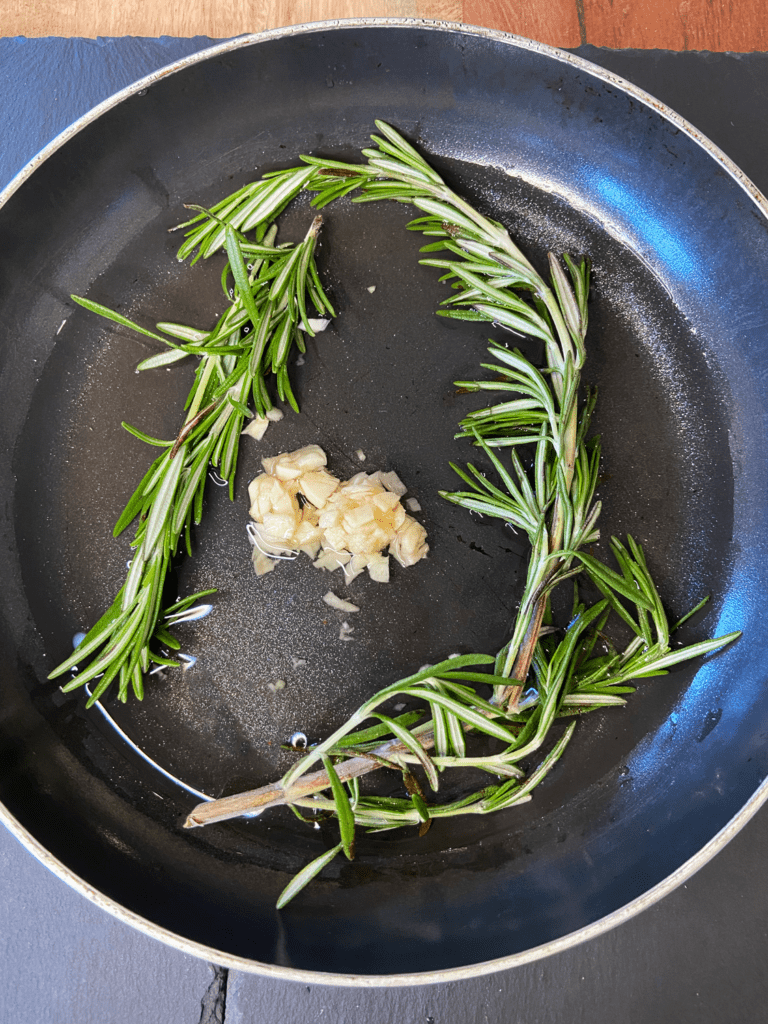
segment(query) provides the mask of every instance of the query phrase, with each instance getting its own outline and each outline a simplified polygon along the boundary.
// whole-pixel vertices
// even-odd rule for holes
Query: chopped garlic
[[[421,511],[421,506],[417,499],[411,497],[406,500],[406,504],[409,510],[413,512]]]
[[[421,524],[406,515],[406,521],[398,531],[393,541],[390,545],[390,552],[402,566],[406,567],[411,565],[423,558],[428,550],[426,543],[426,532]]]
[[[311,331],[316,334],[325,330],[331,322],[330,319],[308,318],[306,323],[303,321],[299,323],[299,329],[306,331],[308,326]]]
[[[381,554],[374,554],[369,557],[368,566],[369,575],[372,581],[385,583],[389,582],[390,575],[389,572],[389,557]]]
[[[257,548],[255,546],[252,555],[252,560],[257,576],[261,576],[273,570],[278,562],[269,557]]]
[[[323,469],[304,473],[299,480],[299,490],[315,508],[322,508],[330,496],[339,485],[340,480]]]
[[[370,579],[379,582],[389,582],[389,559],[383,552],[386,547],[401,566],[410,566],[427,555],[426,530],[406,513],[400,499],[407,489],[395,472],[357,473],[344,483],[327,471],[325,452],[315,444],[300,449],[261,460],[265,471],[249,484],[250,514],[257,524],[249,526],[249,535],[257,550],[253,555],[254,566],[260,575],[274,567],[266,564],[269,559],[296,557],[301,550],[313,558],[314,567],[334,571],[342,567],[347,584],[367,568]]]
[[[252,437],[257,441],[263,438],[269,425],[269,421],[265,416],[255,415],[249,420],[248,425],[241,431],[242,435],[247,435]]]
[[[325,453],[318,445],[308,445],[291,453],[285,453],[275,457],[262,459],[262,465],[266,473],[283,481],[298,479],[304,473],[319,469],[327,464]]]
[[[253,416],[246,427],[243,429],[242,434],[254,437],[257,440],[261,440],[264,436],[270,422],[277,422],[283,418],[283,414],[281,410],[272,408],[268,411],[265,416],[257,415]]]
[[[360,611],[358,606],[350,602],[340,598],[330,590],[323,596],[322,600],[331,607],[337,610],[352,613]]]
[[[351,627],[346,621],[342,623],[339,634],[339,639],[343,641],[353,641],[354,639],[350,634],[354,631],[354,627]]]
[[[374,293],[376,289],[376,285],[372,285],[367,287],[367,291],[372,294]]]
[[[365,453],[362,449],[358,449],[355,453],[359,461],[365,461],[366,457]]]
[[[379,478],[386,489],[402,497],[407,491],[407,488],[393,470],[389,472],[379,472]]]

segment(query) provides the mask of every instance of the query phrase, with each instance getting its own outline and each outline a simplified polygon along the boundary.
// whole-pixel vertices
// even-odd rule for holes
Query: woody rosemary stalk
[[[172,443],[142,438],[167,449],[146,476],[117,525],[122,528],[140,513],[135,542],[141,560],[116,600],[116,622],[108,641],[92,630],[82,647],[103,652],[67,689],[96,674],[119,649],[120,697],[151,656],[146,636],[160,580],[183,530],[198,520],[207,463],[218,465],[232,488],[239,435],[250,394],[259,413],[270,408],[264,372],[271,367],[280,397],[294,405],[285,365],[291,342],[302,345],[298,324],[307,326],[306,297],[332,314],[312,260],[313,233],[293,250],[275,249],[264,228],[302,188],[313,192],[316,209],[353,192],[353,202],[394,201],[416,207],[422,214],[407,226],[434,239],[423,247],[423,264],[439,269],[452,289],[439,315],[485,322],[543,343],[544,365],[538,368],[518,350],[492,341],[487,369],[494,378],[456,382],[463,391],[500,393],[501,401],[466,415],[457,434],[481,449],[498,482],[474,465],[453,466],[465,489],[441,496],[469,510],[497,518],[528,535],[531,551],[525,586],[509,640],[495,656],[481,653],[450,657],[378,691],[326,740],[310,748],[281,780],[253,791],[198,805],[185,821],[190,828],[286,804],[300,819],[314,823],[330,815],[338,821],[339,843],[306,866],[279,896],[278,908],[290,900],[339,853],[355,857],[355,828],[377,831],[416,825],[422,835],[436,818],[490,813],[523,803],[560,758],[575,729],[575,719],[554,740],[550,731],[557,720],[623,704],[634,680],[663,674],[679,662],[711,653],[735,639],[737,633],[672,650],[670,624],[641,549],[632,538],[611,541],[615,570],[584,550],[599,538],[600,503],[595,499],[600,454],[599,440],[588,435],[595,394],[580,395],[580,375],[586,359],[588,261],[549,255],[549,281],[540,275],[499,223],[481,214],[454,192],[405,139],[381,121],[375,148],[364,150],[365,165],[303,157],[304,166],[266,176],[190,219],[179,257],[206,258],[225,247],[228,258],[222,281],[232,304],[212,333],[166,324],[158,327],[183,343],[170,342],[82,299],[82,304],[168,344],[173,349],[145,361],[141,368],[166,364],[193,352],[202,355],[185,425]],[[448,804],[436,803],[440,774],[450,768],[470,769],[489,777],[487,784]],[[402,774],[404,797],[380,797],[363,794],[359,777],[384,767]],[[571,578],[574,593],[568,625],[554,624],[550,599],[553,589]],[[607,638],[610,617],[622,619],[632,638],[619,649]],[[386,712],[391,701],[402,696],[420,706],[395,718]],[[139,658],[126,631],[134,621],[141,624]],[[579,576],[599,598],[588,605],[579,586]],[[81,647],[57,674],[79,661]],[[255,228],[255,244],[244,235]]]

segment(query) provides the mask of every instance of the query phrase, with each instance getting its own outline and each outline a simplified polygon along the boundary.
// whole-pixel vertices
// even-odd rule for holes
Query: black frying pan
[[[23,181],[0,211],[5,512],[0,793],[10,826],[56,869],[120,916],[186,949],[241,968],[320,972],[430,981],[433,972],[502,967],[584,937],[653,899],[712,854],[732,818],[743,822],[764,797],[766,708],[761,615],[765,585],[765,210],[753,187],[688,126],[609,74],[556,52],[492,33],[407,24],[352,24],[276,33],[220,48],[133,94],[83,127]],[[303,151],[353,158],[381,116],[408,134],[462,193],[503,222],[540,266],[548,249],[588,253],[596,266],[587,377],[601,389],[597,428],[604,434],[604,535],[630,532],[643,542],[670,611],[680,613],[710,591],[711,610],[687,632],[691,640],[741,627],[745,639],[724,654],[641,686],[627,707],[583,722],[563,761],[530,804],[496,817],[445,823],[422,839],[406,834],[368,838],[353,864],[338,862],[281,915],[272,906],[289,876],[333,839],[306,829],[285,810],[189,833],[180,826],[198,791],[216,796],[269,781],[291,763],[279,746],[296,727],[322,736],[377,686],[454,650],[494,650],[503,644],[525,570],[525,549],[510,533],[443,504],[435,492],[453,484],[446,462],[463,456],[451,435],[471,396],[456,395],[451,381],[477,372],[488,330],[439,320],[432,314],[443,293],[434,273],[416,265],[419,240],[403,231],[409,210],[342,204],[328,213],[321,264],[340,314],[295,373],[302,409],[244,450],[237,503],[212,488],[194,559],[178,567],[179,593],[207,584],[220,587],[212,617],[179,633],[196,666],[154,679],[145,703],[85,712],[80,694],[63,696],[45,675],[110,601],[124,574],[129,543],[111,540],[111,526],[147,463],[147,450],[119,428],[125,418],[162,437],[177,429],[190,368],[137,377],[131,372],[148,348],[72,305],[69,292],[84,294],[150,324],[163,317],[207,324],[219,308],[217,267],[176,265],[177,236],[166,235],[188,201],[208,203],[265,170],[292,164]],[[332,580],[301,563],[257,581],[248,562],[245,485],[264,455],[314,441],[326,446],[334,469],[348,476],[362,447],[369,468],[396,468],[423,505],[433,555],[385,589],[359,577],[348,593],[361,607],[353,644],[338,643],[338,622],[319,599]],[[310,211],[301,202],[284,218],[283,239],[303,233]]]

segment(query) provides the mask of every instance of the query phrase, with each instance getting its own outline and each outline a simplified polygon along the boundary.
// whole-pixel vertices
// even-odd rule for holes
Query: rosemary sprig
[[[169,323],[158,325],[171,342],[85,300],[79,300],[119,323],[166,342],[171,350],[144,361],[140,368],[165,365],[194,352],[202,357],[182,430],[172,443],[128,430],[164,449],[125,508],[118,531],[140,514],[132,570],[114,605],[59,673],[101,648],[101,654],[68,689],[103,669],[121,677],[121,695],[151,655],[149,641],[171,635],[152,618],[168,562],[193,512],[198,522],[207,461],[219,466],[232,487],[239,434],[250,394],[259,412],[270,408],[264,376],[274,372],[280,397],[294,404],[284,361],[302,323],[308,328],[306,294],[318,310],[333,313],[319,283],[313,259],[315,231],[294,249],[275,249],[270,222],[302,187],[314,191],[317,209],[350,192],[355,202],[387,200],[413,205],[423,213],[407,226],[435,239],[423,247],[424,264],[440,269],[453,290],[440,315],[492,323],[544,342],[545,366],[537,368],[519,351],[491,342],[493,380],[460,381],[463,390],[500,392],[502,401],[466,415],[457,434],[481,448],[499,478],[494,483],[473,464],[453,467],[466,489],[441,494],[452,503],[498,518],[527,533],[532,548],[525,588],[510,640],[496,656],[473,654],[448,659],[380,690],[326,740],[314,747],[276,784],[197,806],[185,822],[188,828],[286,803],[304,821],[332,813],[339,823],[339,843],[303,869],[278,898],[282,908],[337,854],[354,857],[356,826],[375,831],[415,825],[423,835],[434,818],[490,813],[524,803],[560,758],[573,733],[575,720],[552,742],[551,729],[557,720],[623,704],[634,680],[663,674],[680,662],[714,652],[737,637],[736,633],[673,650],[671,629],[641,548],[632,540],[610,542],[617,569],[606,566],[583,548],[598,539],[599,502],[594,499],[600,454],[599,439],[587,437],[596,396],[579,401],[580,375],[586,356],[588,262],[549,254],[549,281],[539,274],[499,223],[484,216],[454,192],[396,131],[381,121],[364,166],[303,156],[304,166],[266,176],[192,218],[178,257],[206,258],[224,247],[229,258],[221,282],[232,304],[211,333]],[[588,578],[602,596],[591,607],[583,603],[575,581],[571,621],[561,630],[551,624],[550,595],[556,586],[577,575]],[[440,774],[449,768],[473,769],[500,780],[447,804],[436,803]],[[406,798],[363,795],[359,777],[383,767],[401,772]],[[633,638],[619,651],[605,637],[611,616],[629,625]],[[423,710],[392,718],[387,703],[402,695],[419,702]],[[527,469],[517,449],[530,445],[532,465]],[[253,228],[257,239],[249,243],[242,233]],[[524,767],[531,758],[541,758],[527,774]],[[112,681],[103,675],[99,693]]]
[[[187,416],[176,438],[170,442],[153,438],[125,423],[124,428],[147,443],[163,448],[128,502],[114,529],[115,537],[139,518],[132,545],[135,551],[126,580],[111,607],[72,654],[48,676],[51,680],[93,659],[63,687],[66,692],[98,678],[87,706],[92,704],[118,679],[118,699],[126,701],[130,689],[139,700],[143,697],[144,675],[152,664],[177,665],[156,650],[159,643],[177,650],[179,643],[168,630],[174,619],[161,620],[165,578],[183,537],[187,552],[191,554],[191,527],[201,521],[204,491],[210,465],[217,469],[233,497],[239,442],[245,419],[253,415],[248,406],[251,399],[261,415],[273,407],[265,381],[273,375],[279,397],[299,410],[288,379],[287,362],[293,344],[304,352],[303,331],[313,334],[307,313],[307,294],[318,313],[334,311],[321,287],[314,262],[314,250],[322,218],[315,217],[303,241],[295,246],[274,248],[275,226],[260,233],[258,243],[247,243],[231,223],[221,224],[206,212],[199,215],[219,226],[228,258],[221,277],[229,305],[211,332],[169,322],[157,325],[173,342],[88,299],[72,297],[87,309],[167,345],[169,350],[139,363],[139,371],[162,366],[194,354],[201,358],[186,404]],[[207,234],[195,234],[196,244],[212,252],[220,237],[209,228]],[[259,210],[274,209],[276,194],[285,197],[285,181],[269,193]]]
[[[509,643],[493,658],[479,654],[450,659],[380,690],[327,739],[306,753],[279,783],[196,807],[185,822],[188,828],[286,803],[296,810],[337,816],[341,842],[303,869],[282,893],[277,907],[285,906],[342,848],[350,859],[354,852],[354,825],[373,831],[416,825],[422,835],[433,818],[494,812],[525,802],[561,756],[576,727],[573,721],[527,777],[520,764],[545,749],[555,720],[623,704],[632,680],[665,673],[672,665],[713,652],[738,637],[738,632],[672,651],[669,623],[639,544],[611,541],[618,572],[582,550],[599,538],[600,503],[594,500],[600,454],[599,439],[587,437],[595,394],[579,404],[580,373],[586,357],[588,262],[549,255],[550,283],[543,279],[510,238],[503,226],[485,217],[460,198],[396,131],[378,121],[377,149],[365,150],[365,167],[303,156],[316,175],[307,182],[318,208],[358,188],[357,203],[385,199],[417,206],[425,215],[407,225],[437,239],[421,251],[448,253],[450,258],[426,258],[421,262],[441,269],[456,293],[443,302],[442,315],[492,322],[545,343],[546,366],[537,369],[521,352],[491,343],[493,381],[457,381],[464,390],[502,392],[504,401],[468,414],[458,432],[483,450],[500,478],[494,483],[472,464],[455,470],[467,489],[441,493],[449,502],[498,518],[527,533],[532,549],[525,589]],[[505,779],[448,804],[429,803],[410,767],[419,767],[435,794],[440,774],[448,768],[471,768]],[[558,640],[554,627],[545,624],[554,587],[583,572],[604,596],[588,608],[575,592],[572,619]],[[359,777],[382,766],[401,771],[408,798],[361,796]],[[397,721],[378,710],[398,695],[421,701],[426,719],[418,724]],[[629,625],[635,637],[620,651],[595,654],[612,614]],[[473,740],[478,734],[494,740],[496,752],[478,754]],[[517,452],[520,445],[533,446],[533,466],[528,471]],[[521,703],[518,699],[532,672],[536,684]],[[358,729],[371,718],[383,724],[389,736],[378,727]],[[490,700],[480,695],[478,685],[491,687]],[[494,450],[508,449],[508,466]],[[493,662],[493,673],[476,670]],[[321,761],[325,770],[309,772]]]

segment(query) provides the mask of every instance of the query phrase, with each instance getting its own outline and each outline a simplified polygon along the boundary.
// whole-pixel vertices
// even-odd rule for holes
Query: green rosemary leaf
[[[459,719],[476,728],[480,731],[499,739],[506,743],[514,742],[515,737],[503,726],[468,707],[459,701],[441,693],[434,692],[429,694],[428,700],[440,705]],[[422,696],[419,690],[409,687],[404,687],[402,693],[412,696]]]
[[[282,366],[278,369],[277,378],[278,392],[282,401],[287,402],[297,414],[300,410],[298,404],[290,385],[286,367]]]
[[[140,624],[146,599],[139,601],[127,615],[116,620],[114,626],[110,632],[109,645],[88,667],[84,669],[69,683],[62,688],[65,692],[83,685],[102,673],[111,672],[113,667],[117,666],[111,678],[119,671],[119,665],[124,658],[119,657],[126,652]],[[81,657],[84,657],[87,652],[83,651]]]
[[[120,424],[127,432],[146,443],[153,446],[167,448],[171,448],[174,442],[158,439],[148,435],[124,421]]]
[[[499,808],[521,802],[546,776],[550,772],[562,755],[572,736],[575,728],[575,723],[571,723],[555,746],[542,762],[540,766],[530,775],[523,785],[512,794],[512,798],[499,804]]]
[[[92,707],[96,702],[110,686],[113,680],[123,669],[124,661],[126,656],[120,659],[116,659],[109,669],[102,677],[94,688],[90,696],[85,705],[86,709]]]
[[[178,535],[187,516],[201,479],[205,476],[212,451],[216,438],[212,438],[203,445],[195,457],[180,493],[174,510],[171,529],[174,534]]]
[[[574,340],[581,339],[582,330],[581,311],[570,284],[558,260],[553,254],[549,253],[548,258],[553,285],[557,299],[562,309],[566,324]]]
[[[74,295],[70,295],[72,300],[86,309],[114,322],[122,326],[128,327],[138,333],[175,348],[179,347],[174,345],[165,338],[140,326],[134,322],[102,305],[91,300]]]
[[[121,593],[116,599],[108,610],[91,629],[72,655],[58,666],[48,675],[48,679],[54,679],[68,671],[95,651],[116,631],[120,629],[128,617],[129,613],[121,611]]]
[[[167,518],[170,511],[185,462],[187,447],[186,443],[181,446],[173,459],[168,455],[168,466],[165,471],[162,483],[153,504],[147,523],[142,547],[145,557],[149,557],[154,549],[166,524]]]
[[[174,349],[151,356],[137,364],[136,369],[138,372],[170,365],[187,357],[189,353],[180,349]]]
[[[119,536],[123,531],[134,519],[144,507],[147,485],[153,479],[166,455],[164,452],[152,463],[126,505],[115,526],[113,532],[114,537]]]
[[[341,845],[348,860],[353,860],[355,853],[354,818],[347,792],[341,782],[329,757],[323,754],[322,761],[331,785],[338,820],[341,839]]]
[[[541,318],[531,310],[529,315],[523,316],[504,307],[482,302],[484,303],[475,303],[473,308],[485,319],[499,323],[516,331],[547,341],[551,340],[551,334]]]
[[[232,394],[228,394],[227,399],[228,403],[245,419],[250,419],[253,415],[246,405],[232,396]]]
[[[431,704],[430,709],[432,717],[432,726],[434,738],[434,746],[437,755],[442,757],[452,755],[454,752],[450,739],[447,724],[446,713],[440,705]]]
[[[276,904],[276,909],[283,909],[322,869],[328,865],[343,848],[343,844],[339,843],[334,847],[321,855],[304,867],[291,881],[280,894]]]
[[[672,651],[665,655],[655,659],[643,667],[642,671],[634,672],[631,678],[642,678],[659,672],[681,662],[712,653],[733,642],[741,636],[741,631],[735,631],[720,637],[705,641]]]
[[[695,606],[678,620],[674,625],[670,627],[670,633],[674,632],[682,626],[687,621],[709,603],[710,597],[708,594]]]
[[[156,324],[157,329],[178,339],[184,342],[192,344],[205,341],[210,337],[210,332],[202,331],[198,329],[176,323],[168,322],[160,322]]]
[[[269,334],[274,308],[272,302],[267,302],[262,314],[260,321],[254,333],[248,371],[251,376],[256,376],[269,339]]]
[[[561,702],[561,707],[580,706],[589,706],[594,708],[612,706],[622,706],[626,704],[626,700],[618,696],[603,694],[593,691],[588,692],[568,695],[563,698]]]
[[[227,225],[225,232],[225,243],[230,265],[239,296],[248,313],[254,330],[258,332],[260,317],[253,296],[245,264],[238,240],[234,230],[231,225]]]
[[[490,318],[483,314],[472,310],[438,309],[435,314],[443,317],[469,321],[487,322]]]
[[[563,554],[578,557],[584,564],[591,578],[598,584],[608,587],[634,604],[649,611],[653,610],[653,604],[638,587],[634,587],[625,580],[623,576],[619,575],[592,556],[582,552],[567,550]]]
[[[287,358],[291,342],[293,338],[295,319],[287,309],[274,330],[271,346],[272,373],[276,373],[278,369],[284,365]]]
[[[199,591],[165,608],[163,613],[166,617],[185,610],[193,605],[203,598],[214,594],[218,592],[216,588]]]
[[[439,782],[437,772],[431,759],[419,742],[408,730],[404,728],[395,720],[385,715],[378,713],[372,716],[386,724],[393,734],[418,760],[425,772],[433,790],[437,791]]]
[[[391,731],[386,723],[381,724],[348,734],[344,740],[344,747],[352,747],[362,744],[366,744],[385,736],[391,735]],[[425,716],[422,711],[413,711],[404,713],[394,719],[400,726],[407,729]],[[330,748],[329,753],[334,754],[336,749]]]
[[[222,455],[221,466],[221,475],[229,484],[229,494],[230,500],[234,500],[234,491],[235,477],[234,472],[242,429],[243,421],[242,415],[236,411],[228,426],[228,430],[225,434],[226,440]]]

